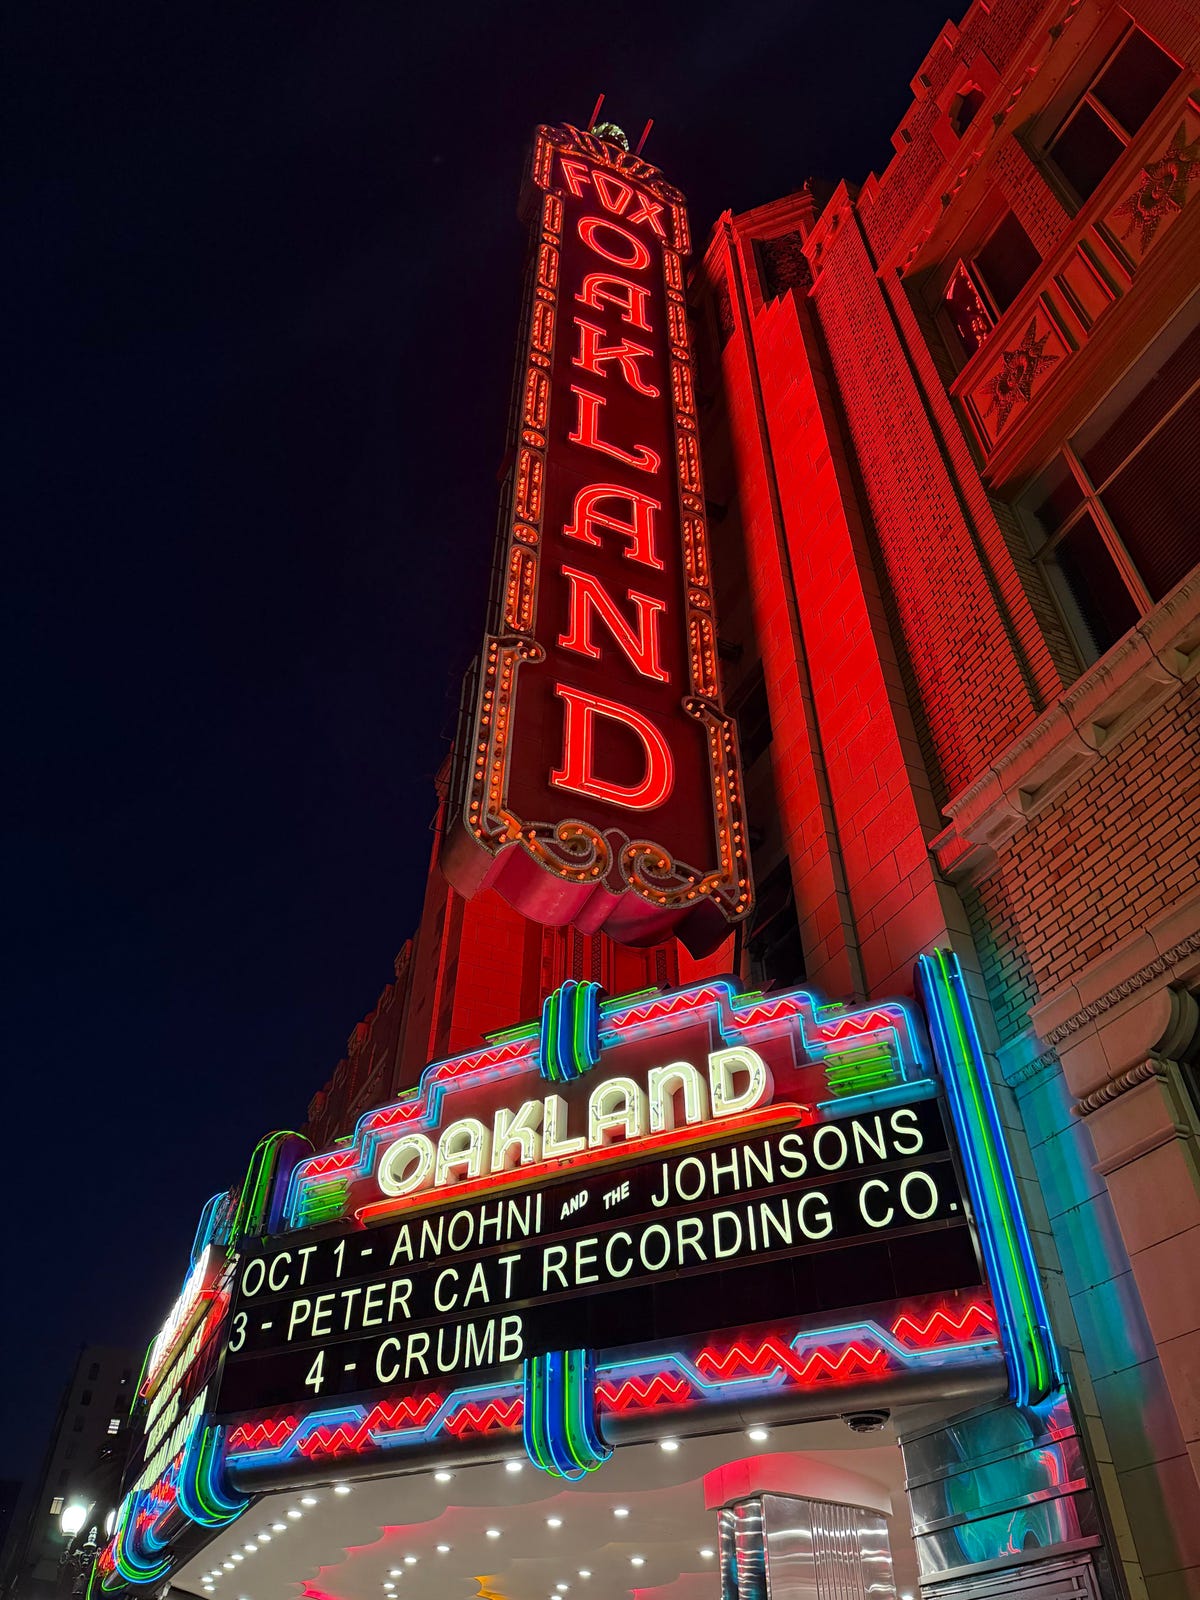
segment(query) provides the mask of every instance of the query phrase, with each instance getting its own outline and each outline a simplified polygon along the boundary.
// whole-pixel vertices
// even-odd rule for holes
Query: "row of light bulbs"
[[[287,1531],[287,1521],[276,1521],[253,1540],[245,1544],[241,1552],[232,1552],[231,1556],[204,1576],[200,1584],[205,1593],[211,1595],[215,1585],[225,1573],[236,1570],[236,1565],[271,1541],[273,1536]],[[288,1509],[285,1516],[292,1521],[300,1520],[305,1510],[319,1504],[319,1497],[309,1494],[301,1497],[299,1504]],[[760,1443],[768,1440],[769,1430],[757,1425],[747,1430],[747,1436],[752,1442]],[[388,1595],[395,1590],[394,1578],[403,1576],[403,1568],[393,1568],[381,1586]],[[678,1439],[667,1437],[658,1442],[665,1453],[676,1453],[680,1447]],[[510,1459],[505,1464],[506,1473],[517,1474],[523,1470],[524,1462],[518,1459]],[[434,1472],[435,1482],[449,1483],[455,1474],[445,1468]],[[334,1494],[341,1496],[351,1493],[351,1485],[343,1483],[334,1486]],[[629,1507],[618,1506],[613,1508],[614,1518],[626,1518],[629,1514]],[[489,1527],[485,1531],[487,1539],[499,1539],[502,1535],[502,1529]],[[556,1515],[545,1519],[551,1529],[562,1527],[562,1519]],[[638,1554],[629,1558],[631,1566],[642,1567],[646,1559]],[[708,1547],[699,1550],[700,1557],[707,1560],[714,1558],[714,1551]],[[554,1600],[569,1589],[569,1583],[558,1583]],[[446,1544],[437,1544],[436,1549],[438,1554],[448,1554],[452,1547]],[[419,1559],[414,1554],[403,1557],[405,1565],[415,1565]],[[578,1576],[584,1579],[592,1577],[590,1569],[579,1569]]]

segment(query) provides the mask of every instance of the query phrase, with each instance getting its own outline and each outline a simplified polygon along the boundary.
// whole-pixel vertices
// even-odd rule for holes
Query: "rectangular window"
[[[1140,29],[1132,25],[1048,141],[1047,154],[1082,203],[1090,197],[1180,74],[1180,66]]]
[[[50,1502],[50,1516],[57,1516],[61,1513],[65,1502],[64,1497],[60,1495],[55,1495]]]
[[[1041,260],[1038,250],[1015,214],[1008,210],[970,259],[958,261],[951,275],[943,299],[943,306],[968,359],[982,346],[994,325],[1015,300],[1037,270]]]
[[[1138,617],[1178,585],[1200,561],[1200,448],[1200,327],[1181,338],[1170,327],[1129,376],[1102,403],[1025,496],[1022,507],[1039,559],[1087,658],[1101,655],[1136,624]]]
[[[121,1424],[121,1419],[118,1417],[114,1417],[109,1420],[107,1431],[107,1435],[112,1436],[118,1434]]]

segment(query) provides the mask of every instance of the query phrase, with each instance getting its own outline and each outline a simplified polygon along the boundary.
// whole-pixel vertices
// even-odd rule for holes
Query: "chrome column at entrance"
[[[723,1600],[895,1600],[896,1593],[886,1519],[880,1511],[867,1507],[773,1493],[763,1493],[721,1508],[717,1513]]]

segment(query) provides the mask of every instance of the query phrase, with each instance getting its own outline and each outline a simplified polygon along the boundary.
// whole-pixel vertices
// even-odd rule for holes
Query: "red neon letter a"
[[[594,528],[601,527],[625,535],[630,543],[624,554],[627,558],[661,571],[665,564],[655,553],[655,514],[662,509],[660,502],[637,491],[602,482],[585,486],[576,493],[570,521],[563,528],[564,535],[594,546],[601,546],[601,540]],[[628,520],[599,509],[599,502],[616,499],[628,505],[631,515]]]
[[[601,651],[592,638],[591,620],[593,611],[606,626],[640,675],[664,683],[671,681],[659,658],[657,615],[666,609],[665,601],[631,590],[626,594],[638,613],[636,631],[623,617],[610,594],[594,576],[564,565],[561,572],[570,584],[568,631],[557,638],[558,646],[596,660],[601,659]]]
[[[562,767],[551,774],[551,782],[561,788],[631,810],[648,811],[664,804],[673,790],[674,768],[671,752],[661,733],[647,718],[629,706],[569,688],[559,682],[554,691],[564,701],[564,735]],[[641,744],[645,763],[643,779],[635,785],[614,784],[597,776],[593,769],[596,718],[606,718],[629,729]]]

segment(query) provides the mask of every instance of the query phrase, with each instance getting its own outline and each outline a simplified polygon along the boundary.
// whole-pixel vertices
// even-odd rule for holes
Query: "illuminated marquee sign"
[[[479,664],[467,695],[457,748],[456,814],[446,832],[441,861],[452,884],[466,896],[493,885],[524,913],[547,925],[573,924],[629,942],[650,942],[674,929],[696,951],[714,947],[752,905],[734,724],[722,711],[683,272],[690,245],[683,197],[652,167],[612,143],[564,126],[538,130],[532,165],[533,276],[514,426],[514,464],[502,539],[503,572]]]
[[[244,1182],[206,1208],[183,1292],[146,1369],[136,1441],[113,1536],[97,1560],[94,1594],[157,1593],[210,1532],[239,1518],[260,1490],[462,1458],[509,1458],[518,1447],[542,1470],[570,1479],[595,1469],[625,1440],[843,1412],[935,1398],[968,1404],[1003,1387],[1021,1404],[1037,1403],[1061,1383],[1046,1311],[962,972],[951,954],[921,958],[919,978],[929,1037],[905,1004],[822,1008],[807,993],[743,994],[728,980],[601,1001],[593,985],[568,983],[547,1000],[540,1023],[496,1037],[476,1051],[430,1065],[410,1097],[365,1114],[350,1141],[318,1154],[295,1134],[269,1134],[255,1150]]]
[[[549,1393],[586,1394],[577,1423],[593,1427],[590,1459],[578,1436],[568,1466],[581,1471],[605,1457],[608,1437],[652,1416],[654,1396],[680,1407],[785,1396],[792,1409],[828,1405],[828,1386],[891,1384],[895,1393],[945,1378],[946,1365],[996,1364],[997,1330],[946,1113],[909,1013],[900,1005],[819,1009],[807,995],[742,996],[724,979],[675,993],[599,1002],[592,985],[569,983],[548,1000],[541,1023],[429,1068],[412,1097],[364,1116],[350,1145],[300,1160],[288,1186],[283,1230],[242,1252],[216,1411],[228,1430],[231,1471],[245,1484],[283,1481],[324,1448],[332,1418],[356,1417],[357,1454],[404,1447],[444,1452],[466,1433],[496,1438],[517,1420],[539,1466],[553,1459],[554,1426],[530,1433],[530,1416]],[[841,1318],[844,1348],[823,1346],[820,1332]]]

